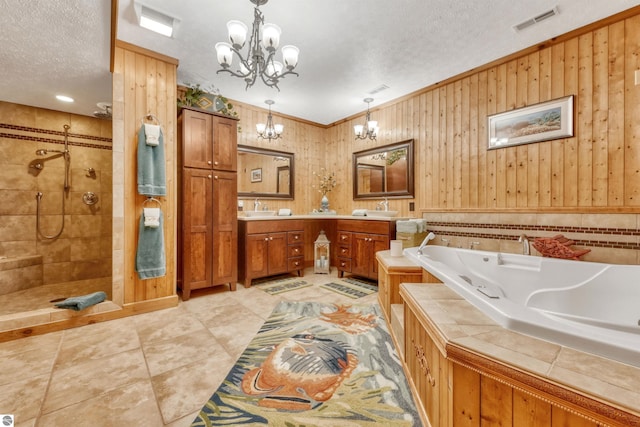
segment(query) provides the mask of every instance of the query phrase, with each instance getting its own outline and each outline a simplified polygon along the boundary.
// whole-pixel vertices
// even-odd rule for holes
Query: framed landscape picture
[[[251,172],[251,182],[261,182],[262,180],[262,168],[258,168],[256,169],[252,169]]]
[[[494,149],[516,145],[526,144],[569,137],[573,137],[573,109],[574,95],[548,101],[498,114],[488,116],[488,149]]]

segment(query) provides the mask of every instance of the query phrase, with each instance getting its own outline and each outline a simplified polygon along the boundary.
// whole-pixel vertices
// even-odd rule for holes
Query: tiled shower
[[[0,298],[8,298],[14,292],[21,299],[29,298],[29,288],[42,299],[52,296],[66,297],[101,290],[111,294],[112,220],[112,130],[111,121],[8,103],[0,101]],[[70,157],[69,190],[64,193],[65,163],[62,155],[52,150],[64,150],[65,125],[69,125],[68,136]],[[42,192],[39,234],[37,230],[36,195]],[[64,228],[59,238],[45,239],[42,234],[52,236],[58,233],[62,224],[63,193],[64,197]],[[0,316],[8,313],[4,303]],[[52,292],[42,292],[41,287],[48,287]],[[50,301],[40,301],[38,307],[45,305]],[[37,150],[49,150],[46,154]]]

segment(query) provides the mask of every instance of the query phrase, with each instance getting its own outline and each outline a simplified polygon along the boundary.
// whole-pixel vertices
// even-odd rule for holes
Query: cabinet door
[[[183,155],[183,166],[204,169],[208,169],[212,168],[213,162],[213,146],[212,115],[184,109],[182,113],[182,133]]]
[[[371,250],[370,235],[363,233],[353,233],[352,238],[352,259],[351,272],[356,275],[368,277],[371,269],[370,267],[372,260],[371,261],[372,254]]]
[[[269,275],[284,273],[288,271],[288,261],[287,232],[277,232],[275,233],[269,233],[268,262],[269,267],[268,272]]]
[[[237,171],[237,123],[235,120],[212,116],[213,122],[213,168],[218,170]]]
[[[212,278],[212,269],[211,265],[213,228],[212,223],[212,179],[209,171],[184,168],[183,173],[183,252],[181,256],[183,264],[183,298],[188,299],[190,290],[209,286]]]
[[[245,275],[250,278],[257,277],[263,277],[269,275],[269,265],[268,261],[269,249],[269,234],[251,234],[246,236],[246,248]]]
[[[373,279],[378,279],[378,264],[375,256],[376,252],[385,250],[389,249],[389,240],[388,236],[384,235],[370,235],[371,255],[370,260],[371,260],[369,273],[369,277]]]
[[[213,266],[213,284],[231,283],[232,290],[236,286],[237,278],[237,178],[236,173],[213,170],[213,189]]]

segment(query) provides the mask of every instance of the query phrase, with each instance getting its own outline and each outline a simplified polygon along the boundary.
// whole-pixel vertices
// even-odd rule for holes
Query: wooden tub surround
[[[404,349],[403,364],[426,425],[465,427],[490,425],[513,426],[569,426],[573,427],[594,426],[640,426],[640,369],[624,364],[504,329],[452,290],[440,283],[402,283],[399,288],[399,295],[404,303]],[[396,338],[397,330],[392,330],[396,343],[401,342]]]

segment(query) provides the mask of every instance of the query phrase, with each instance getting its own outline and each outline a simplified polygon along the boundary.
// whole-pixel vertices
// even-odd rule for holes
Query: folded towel
[[[366,216],[366,209],[355,209],[352,211],[352,215],[355,216]]]
[[[55,303],[55,307],[62,308],[78,311],[82,310],[90,306],[100,303],[106,299],[106,293],[102,291],[82,296],[71,297],[59,302]]]
[[[161,211],[160,208],[143,208],[144,224],[145,227],[158,228],[160,225],[160,215]]]
[[[278,212],[278,216],[291,216],[292,214],[292,213],[291,209],[284,208],[280,208]]]
[[[421,233],[426,231],[427,224],[425,219],[411,219],[409,220],[400,220],[396,222],[396,231],[406,233]]]
[[[160,139],[160,135],[161,131],[159,125],[148,124],[144,124],[145,132],[145,144],[151,146],[155,146],[159,145]]]
[[[138,193],[143,195],[152,196],[166,196],[165,159],[164,151],[163,134],[160,128],[158,140],[159,142],[157,146],[146,145],[145,126],[141,126],[138,135],[137,168],[137,179]]]
[[[159,227],[153,228],[144,226],[144,214],[140,218],[138,243],[136,257],[136,270],[140,279],[147,279],[164,276],[166,273],[166,266],[163,227],[163,216],[160,210],[159,219]]]

